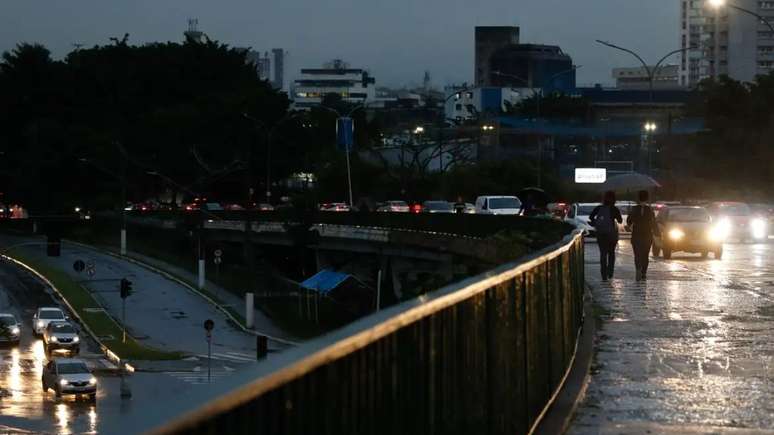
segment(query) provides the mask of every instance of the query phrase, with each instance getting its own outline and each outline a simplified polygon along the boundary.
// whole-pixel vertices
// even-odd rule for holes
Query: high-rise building
[[[774,33],[763,23],[753,16],[728,7],[712,8],[704,0],[680,0],[680,48],[696,47],[696,49],[687,51],[681,55],[680,70],[680,85],[692,87],[703,79],[726,75],[739,81],[752,81],[758,74],[766,74],[774,68]],[[734,4],[763,16],[774,21],[774,1],[748,0],[734,0]]]
[[[489,60],[490,76],[486,81],[488,86],[500,87],[531,88],[541,89],[547,92],[561,91],[568,92],[574,89],[576,85],[576,73],[571,56],[563,52],[559,46],[536,44],[512,44],[498,49],[492,53]]]
[[[285,54],[284,50],[279,48],[274,48],[272,52],[274,56],[274,78],[273,82],[274,88],[279,89],[284,89],[285,79],[284,81],[285,58]]]
[[[479,26],[475,28],[475,72],[474,70],[475,84],[478,86],[491,86],[490,80],[491,76],[490,59],[495,52],[500,49],[515,44],[519,44],[520,32],[519,27],[509,26]]]
[[[260,52],[251,50],[248,48],[243,48],[237,47],[236,50],[244,50],[246,61],[254,65],[261,80],[271,80],[271,59],[268,52],[265,52],[263,57]]]

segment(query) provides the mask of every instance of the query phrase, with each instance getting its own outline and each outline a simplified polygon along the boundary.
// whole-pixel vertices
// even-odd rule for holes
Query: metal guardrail
[[[155,434],[317,434],[416,433],[515,434],[532,432],[560,388],[574,358],[577,339],[583,320],[584,270],[583,238],[577,231],[560,242],[529,257],[374,314],[333,333],[283,353],[251,371],[239,373],[203,395],[191,395],[170,406],[179,416],[168,422],[157,408]]]

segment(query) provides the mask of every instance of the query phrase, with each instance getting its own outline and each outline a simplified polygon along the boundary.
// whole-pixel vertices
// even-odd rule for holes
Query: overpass
[[[582,235],[558,223],[486,216],[419,217],[332,215],[299,220],[301,227],[319,230],[320,239],[346,239],[386,245],[412,231],[419,240],[428,235],[452,236],[485,246],[493,234],[518,228],[523,233],[563,233],[548,245],[514,261],[502,262],[487,271],[362,318],[336,331],[279,354],[274,360],[237,374],[223,382],[162,407],[153,404],[146,409],[147,420],[117,423],[115,430],[164,434],[189,433],[343,434],[350,433],[529,433],[537,427],[563,384],[574,359],[578,335],[583,324],[584,256]],[[207,231],[241,233],[249,225],[257,235],[279,237],[275,243],[285,243],[294,236],[293,223],[286,219],[281,228],[266,218],[249,218],[239,224],[208,222]],[[430,249],[432,244],[424,240],[422,249]],[[434,248],[443,251],[442,241]]]

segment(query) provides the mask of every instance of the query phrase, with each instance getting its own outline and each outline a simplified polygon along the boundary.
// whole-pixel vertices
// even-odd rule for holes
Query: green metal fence
[[[289,351],[274,362],[236,379],[213,397],[189,397],[186,404],[178,404],[179,417],[155,427],[154,434],[450,434],[518,434],[531,432],[560,388],[574,358],[578,335],[583,322],[584,268],[583,238],[576,232],[560,242],[518,263],[510,264],[364,318],[339,331]]]

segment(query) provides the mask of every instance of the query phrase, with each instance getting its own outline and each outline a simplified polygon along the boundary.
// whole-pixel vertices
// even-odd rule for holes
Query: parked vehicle
[[[437,214],[451,214],[455,213],[454,205],[452,203],[445,201],[425,201],[422,205],[422,212],[426,213]]]
[[[725,223],[714,223],[709,213],[705,208],[696,206],[677,206],[675,207],[665,207],[660,210],[656,219],[661,235],[655,238],[652,250],[655,257],[663,254],[663,258],[668,259],[676,252],[699,253],[706,258],[709,252],[714,252],[714,259],[721,259],[723,254],[723,244],[727,235],[727,227]]]
[[[0,342],[5,342],[18,345],[20,341],[21,331],[21,326],[13,314],[5,313],[0,313]]]
[[[47,363],[43,370],[42,379],[42,386],[44,393],[50,389],[54,390],[56,397],[59,398],[64,394],[81,395],[87,395],[91,401],[96,400],[97,390],[97,379],[93,375],[83,360],[67,358],[65,359],[55,359]]]
[[[71,355],[75,355],[79,354],[80,346],[80,339],[76,330],[69,322],[50,322],[47,326],[43,334],[43,341],[45,353],[49,356],[57,351],[66,351]]]
[[[34,335],[42,335],[46,329],[49,323],[60,321],[58,322],[66,321],[67,318],[61,309],[54,307],[40,307],[33,316],[32,321],[32,327]]]
[[[724,222],[728,230],[728,237],[742,241],[756,241],[768,238],[768,224],[766,219],[755,214],[748,204],[737,202],[716,202],[711,204],[706,208],[714,221],[719,223]]]
[[[476,201],[475,208],[475,212],[478,214],[501,215],[519,215],[522,204],[518,197],[514,196],[479,196]]]

